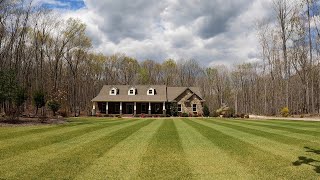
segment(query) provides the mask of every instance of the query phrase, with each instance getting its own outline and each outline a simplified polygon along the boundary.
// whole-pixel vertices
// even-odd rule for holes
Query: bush
[[[177,103],[172,103],[170,106],[170,115],[174,116],[174,117],[178,116],[178,108]]]
[[[183,113],[182,112],[181,117],[189,117],[189,114],[187,113]]]
[[[59,114],[60,115],[63,117],[68,117],[68,113],[65,111],[60,111]]]
[[[33,104],[35,105],[36,109],[36,116],[38,113],[38,109],[44,107],[46,102],[45,101],[45,94],[41,91],[36,91],[33,95]]]
[[[204,105],[203,110],[203,115],[207,117],[210,116],[210,112],[208,106],[206,105]]]
[[[245,118],[245,114],[243,113],[241,113],[240,116],[241,118]]]
[[[217,110],[216,109],[216,113],[219,115],[223,115],[221,116],[227,118],[233,117],[234,111],[233,109],[225,105],[222,106],[222,107]]]
[[[118,118],[122,118],[122,116],[120,115],[115,116]]]
[[[249,119],[249,115],[248,114],[243,117]]]
[[[210,113],[210,117],[219,117],[219,114],[215,111]]]
[[[282,117],[288,117],[289,115],[289,108],[287,107],[285,107],[281,109],[281,113]]]
[[[53,116],[55,116],[57,111],[59,110],[61,106],[60,103],[54,100],[50,100],[52,101],[48,101],[47,105],[52,112],[53,112]]]

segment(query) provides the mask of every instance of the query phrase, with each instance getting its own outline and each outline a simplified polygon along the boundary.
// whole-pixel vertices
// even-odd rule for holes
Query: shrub
[[[222,106],[222,107],[217,110],[216,111],[216,112],[218,115],[222,115],[222,117],[229,118],[233,116],[234,112],[235,111],[231,108],[225,105]]]
[[[219,114],[215,111],[214,111],[210,113],[210,117],[219,117]]]
[[[177,115],[178,117],[178,108],[177,103],[172,103],[170,106],[170,111],[171,115],[176,117]]]
[[[65,111],[60,111],[59,114],[60,115],[63,117],[68,117],[68,113]]]
[[[33,95],[33,104],[35,105],[36,109],[36,116],[38,113],[38,109],[43,107],[44,105],[45,107],[45,94],[41,91],[36,91]]]
[[[208,106],[206,105],[204,105],[203,110],[203,115],[207,117],[210,116],[210,112]]]
[[[287,107],[285,107],[281,109],[281,113],[282,117],[288,117],[289,115],[289,108]]]
[[[245,118],[245,114],[243,113],[241,113],[240,116],[241,118]]]
[[[183,113],[182,112],[181,117],[189,117],[189,114],[187,113]]]
[[[248,119],[249,117],[249,115],[248,114],[243,117]]]
[[[122,118],[122,116],[120,115],[115,116],[118,118]]]
[[[304,115],[302,114],[301,113],[300,118],[304,118]]]
[[[48,101],[47,105],[52,112],[53,112],[53,116],[55,116],[57,111],[59,110],[61,105],[60,104],[60,103],[54,100],[50,100],[52,101]]]

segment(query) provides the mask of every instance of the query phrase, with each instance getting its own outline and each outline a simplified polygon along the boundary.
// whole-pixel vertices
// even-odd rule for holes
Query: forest
[[[268,115],[279,115],[282,108],[286,107],[290,110],[290,114],[320,114],[320,57],[319,7],[320,0],[275,0],[270,4],[273,14],[267,19],[257,20],[256,26],[259,43],[259,61],[240,63],[231,66],[215,65],[210,67],[201,65],[198,60],[187,57],[179,59],[166,59],[161,62],[152,59],[140,60],[120,52],[116,54],[106,55],[95,51],[91,39],[86,33],[86,25],[78,19],[62,19],[49,9],[38,7],[20,0],[0,0],[0,92],[1,114],[22,114],[26,113],[39,114],[38,109],[44,109],[45,105],[55,106],[65,113],[75,117],[79,111],[85,115],[90,114],[92,106],[91,99],[97,95],[103,85],[107,84],[120,85],[142,85],[197,86],[201,88],[206,104],[212,112],[225,105],[229,106],[237,113]]]

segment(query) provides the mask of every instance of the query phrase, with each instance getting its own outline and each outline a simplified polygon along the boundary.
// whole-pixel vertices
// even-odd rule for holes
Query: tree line
[[[89,114],[92,105],[90,100],[97,95],[104,84],[132,85],[139,84],[144,85],[155,84],[173,86],[197,86],[201,88],[202,93],[211,112],[226,105],[234,109],[235,113],[274,115],[279,114],[282,108],[288,107],[292,114],[310,113],[315,114],[320,112],[320,82],[319,47],[318,12],[317,6],[320,2],[313,0],[277,0],[272,3],[273,16],[268,19],[259,20],[257,27],[261,61],[234,65],[230,67],[220,65],[209,67],[202,67],[197,60],[187,58],[178,60],[168,59],[160,63],[151,59],[141,61],[121,53],[106,55],[94,51],[91,40],[86,34],[86,25],[79,20],[75,19],[62,20],[57,14],[45,8],[37,7],[20,0],[12,1],[0,0],[0,94],[1,112],[7,113],[11,111],[38,113],[38,109],[44,107],[46,102],[55,103],[55,107],[60,107],[60,111],[76,116],[78,111]]]

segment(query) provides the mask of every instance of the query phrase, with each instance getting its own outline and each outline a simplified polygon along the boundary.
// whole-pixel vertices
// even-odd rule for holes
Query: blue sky
[[[43,3],[42,4],[42,6],[47,8],[54,9],[61,9],[76,10],[85,7],[85,4],[83,0],[44,0],[39,2]]]

